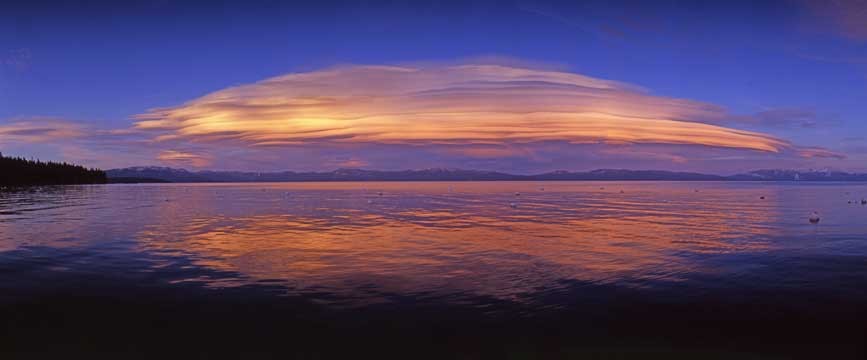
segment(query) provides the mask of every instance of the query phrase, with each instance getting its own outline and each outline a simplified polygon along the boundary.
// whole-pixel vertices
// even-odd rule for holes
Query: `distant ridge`
[[[384,171],[353,169],[339,169],[327,172],[294,172],[290,171],[261,173],[257,172],[223,171],[194,171],[165,167],[131,167],[106,171],[110,182],[294,182],[317,181],[507,181],[564,181],[573,180],[596,181],[744,181],[867,181],[867,174],[851,173],[831,171],[761,170],[730,176],[709,175],[699,173],[652,170],[601,169],[585,172],[557,171],[533,175],[519,175],[490,171],[437,168],[418,170]]]

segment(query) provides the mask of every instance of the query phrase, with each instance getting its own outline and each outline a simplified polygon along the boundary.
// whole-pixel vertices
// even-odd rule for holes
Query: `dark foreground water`
[[[419,358],[864,358],[867,338],[867,207],[859,203],[867,194],[867,184],[639,182],[530,182],[410,183],[185,184],[69,186],[0,193],[0,354],[3,359],[83,355],[130,358],[304,358],[369,356]],[[817,226],[807,220],[813,210],[823,218]]]

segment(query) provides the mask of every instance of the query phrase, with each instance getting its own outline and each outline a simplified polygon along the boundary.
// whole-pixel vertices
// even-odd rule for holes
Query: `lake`
[[[143,354],[155,349],[186,351],[203,356],[238,354],[250,357],[292,353],[312,357],[361,352],[410,357],[491,357],[649,356],[794,357],[860,358],[867,338],[867,204],[867,183],[669,182],[336,182],[326,183],[160,184],[43,187],[0,194],[0,309],[3,352],[27,357],[77,351],[111,354]],[[807,220],[814,211],[822,218],[817,225]]]

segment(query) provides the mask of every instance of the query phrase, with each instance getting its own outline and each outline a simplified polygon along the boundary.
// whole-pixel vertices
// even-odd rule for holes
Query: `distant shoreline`
[[[109,183],[148,183],[159,182],[182,183],[246,183],[295,182],[362,182],[463,181],[729,181],[736,182],[777,181],[800,182],[867,182],[867,174],[824,171],[820,172],[812,171],[804,172],[792,170],[759,170],[747,173],[728,176],[696,173],[653,170],[604,169],[582,172],[558,171],[532,175],[519,175],[489,171],[453,169],[437,169],[386,171],[351,169],[340,169],[328,172],[295,172],[289,171],[265,173],[230,171],[193,171],[162,167],[133,167],[135,168],[114,169],[106,171]]]

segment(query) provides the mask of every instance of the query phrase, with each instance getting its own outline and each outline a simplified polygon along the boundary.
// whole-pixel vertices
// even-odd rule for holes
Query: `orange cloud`
[[[337,159],[333,164],[340,168],[361,168],[369,165],[369,163],[363,160],[355,158],[348,158],[346,159]]]
[[[156,109],[136,117],[136,129],[158,131],[157,141],[175,140],[203,142],[234,141],[255,146],[296,145],[328,143],[429,144],[493,145],[555,141],[578,143],[634,143],[699,145],[770,152],[778,152],[793,147],[788,142],[769,135],[711,124],[726,117],[725,111],[716,106],[695,101],[654,96],[637,87],[619,82],[593,78],[574,73],[500,65],[469,64],[445,66],[353,66],[280,76],[251,84],[224,89],[175,107]]]
[[[843,154],[831,151],[826,149],[813,147],[809,147],[807,148],[800,148],[798,151],[798,155],[805,158],[827,158],[842,159],[846,159],[846,156]]]
[[[484,146],[470,146],[468,147],[449,147],[442,150],[444,153],[476,158],[500,158],[516,156],[532,156],[532,151],[521,147]]]
[[[22,120],[0,125],[0,144],[17,143],[50,142],[65,139],[77,138],[85,135],[85,130],[80,124],[62,120],[42,118],[31,118],[33,119]]]
[[[189,165],[195,167],[203,167],[207,166],[211,163],[211,159],[209,157],[191,153],[172,150],[164,150],[157,155],[157,159],[164,162],[177,165]]]

